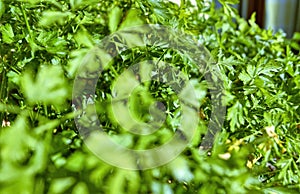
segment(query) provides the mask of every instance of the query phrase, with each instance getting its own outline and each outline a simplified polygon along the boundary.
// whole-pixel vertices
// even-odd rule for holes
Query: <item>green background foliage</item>
[[[0,133],[0,193],[50,193],[79,193],[83,194],[94,193],[248,193],[300,193],[299,173],[300,133],[300,109],[300,58],[299,33],[295,33],[293,39],[286,39],[284,33],[261,29],[255,22],[255,13],[249,21],[243,20],[229,4],[237,1],[221,1],[223,8],[214,9],[214,4],[199,0],[196,7],[183,0],[180,6],[167,2],[153,0],[143,1],[124,0],[118,1],[91,0],[87,1],[79,0],[0,0],[0,121],[4,121]],[[218,135],[211,151],[200,151],[201,136],[206,132],[201,126],[206,125],[211,109],[208,101],[201,106],[201,122],[193,140],[179,157],[168,165],[145,171],[129,171],[110,166],[99,159],[86,148],[74,124],[74,114],[71,109],[72,85],[78,69],[87,53],[106,36],[118,30],[137,25],[154,23],[168,26],[189,34],[198,43],[205,46],[211,53],[221,73],[225,86],[223,102],[228,108],[222,131]],[[137,49],[120,55],[112,69],[107,71],[97,91],[98,95],[107,94],[116,76],[136,60],[142,50]],[[203,80],[194,74],[189,61],[175,52],[150,47],[149,56],[160,57],[167,62],[181,64],[182,68],[201,86]],[[146,148],[152,145],[155,139],[143,138],[136,147]],[[175,111],[167,119],[168,125],[175,127],[177,122]],[[111,136],[118,132],[113,123],[106,122]],[[132,138],[125,135],[119,137],[124,145],[132,143]],[[169,101],[167,88],[160,97]],[[152,96],[157,97],[159,92],[154,87]]]

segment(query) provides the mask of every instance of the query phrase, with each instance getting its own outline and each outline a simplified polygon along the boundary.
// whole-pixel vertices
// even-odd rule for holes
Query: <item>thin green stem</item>
[[[0,75],[1,80],[0,93],[0,103],[5,103],[5,99],[7,95],[7,80],[6,71],[4,68],[3,71]],[[0,109],[0,121],[1,123],[4,118],[5,112],[2,112],[1,110],[1,106]]]
[[[25,22],[25,24],[29,34],[31,40],[33,40],[32,32],[29,24],[27,15],[23,6],[23,4],[21,4],[21,8],[22,12]]]
[[[48,108],[46,104],[44,104],[44,112],[45,116],[48,116]]]

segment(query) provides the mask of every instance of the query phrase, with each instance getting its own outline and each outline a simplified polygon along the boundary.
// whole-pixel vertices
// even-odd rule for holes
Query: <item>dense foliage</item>
[[[213,3],[198,0],[196,6],[192,5],[188,1],[182,0],[181,6],[172,3],[153,0],[143,1],[123,0],[119,1],[87,0],[0,0],[0,121],[3,121],[0,133],[0,193],[78,193],[82,194],[95,193],[285,193],[298,193],[300,189],[300,155],[300,57],[299,34],[295,34],[292,40],[286,39],[284,33],[261,29],[255,22],[255,13],[249,21],[243,20],[229,4],[237,1],[220,1],[224,7],[215,10]],[[72,109],[72,85],[78,69],[82,63],[86,54],[106,36],[118,30],[141,24],[161,24],[189,34],[194,40],[208,49],[216,62],[216,66],[220,69],[225,88],[223,102],[228,107],[222,131],[218,135],[211,151],[198,151],[205,129],[199,127],[193,140],[182,154],[168,165],[144,171],[132,171],[120,169],[109,165],[99,159],[87,149],[75,125]],[[100,81],[96,92],[100,97],[102,93],[108,94],[116,76],[139,58],[138,61],[155,57],[170,63],[179,64],[181,70],[189,74],[191,79],[197,81],[196,86],[201,88],[205,82],[201,76],[193,73],[191,62],[174,51],[150,46],[147,50],[139,48],[122,53]],[[104,116],[103,121],[111,135],[128,146],[136,146],[130,136],[122,133]],[[200,109],[201,123],[207,124],[211,111],[208,92]],[[138,142],[137,147],[145,149],[169,136],[172,131],[168,131],[158,139],[143,137]],[[168,101],[170,94],[167,88],[152,88],[152,95]],[[171,115],[166,120],[171,127],[177,124],[174,106]]]

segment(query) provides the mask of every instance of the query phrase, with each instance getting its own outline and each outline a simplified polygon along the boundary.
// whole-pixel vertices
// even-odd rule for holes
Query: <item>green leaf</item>
[[[244,70],[238,75],[240,76],[238,76],[240,80],[244,82],[244,84],[248,84],[252,79],[252,77]]]
[[[82,48],[83,49],[78,49],[71,52],[70,56],[70,60],[68,60],[67,70],[68,74],[70,77],[74,77],[79,67],[82,65],[87,54],[90,49]]]
[[[116,6],[117,7],[112,8],[112,10],[110,11],[108,16],[109,20],[108,26],[111,33],[116,31],[117,30],[123,14],[122,8],[121,10],[120,8]]]
[[[14,37],[15,37],[12,26],[9,24],[5,24],[5,25],[0,27],[0,31],[2,34],[3,41],[8,44],[10,44],[14,42]]]
[[[87,185],[83,182],[78,182],[80,183],[76,184],[72,191],[72,194],[89,194],[89,190]]]
[[[144,20],[141,18],[140,13],[139,11],[135,9],[130,9],[125,19],[122,23],[119,29],[121,30],[121,29],[137,26],[144,24]]]
[[[88,48],[93,48],[94,46],[93,39],[89,33],[85,30],[82,30],[78,31],[74,37],[74,38],[76,41],[78,45],[80,45],[84,46]]]
[[[112,194],[118,193],[121,194],[125,194],[124,190],[125,182],[127,175],[126,170],[120,169],[118,169],[115,173],[115,175],[110,178],[108,190],[109,192],[107,193]]]
[[[70,0],[70,4],[72,8],[73,9],[74,9],[80,6],[83,2],[83,0]]]
[[[30,129],[27,122],[27,118],[23,115],[19,115],[11,127],[1,128],[0,141],[1,152],[0,155],[1,160],[0,177],[0,181],[1,185],[0,192],[3,193],[32,193],[34,189],[33,188],[35,184],[35,174],[40,173],[44,171],[48,160],[47,155],[47,151],[49,148],[49,136],[39,137],[34,134],[34,130]],[[20,179],[20,177],[27,177],[24,179]]]
[[[56,32],[54,32],[42,31],[36,39],[40,44],[46,51],[53,54],[64,55],[69,51],[67,49],[68,41],[61,37],[58,37]]]
[[[182,157],[178,157],[168,165],[175,179],[179,181],[180,182],[188,182],[192,180],[194,176],[190,169],[186,160]]]
[[[40,25],[44,27],[50,27],[55,24],[64,25],[68,19],[68,18],[73,16],[74,15],[70,12],[65,12],[55,11],[47,10],[42,13],[42,16],[39,22],[39,26]]]
[[[160,193],[167,194],[173,194],[172,187],[171,189],[170,185],[161,183],[162,182],[154,181],[151,185],[151,189],[154,194],[162,194]]]
[[[292,39],[297,40],[295,41],[300,41],[300,32],[295,32]]]
[[[32,78],[32,74],[29,72],[25,72],[21,79],[22,86],[22,90],[26,98],[30,104],[41,103],[49,105],[59,106],[63,104],[66,100],[69,95],[69,89],[66,81],[64,78],[64,74],[62,68],[59,66],[42,66],[39,70],[35,79]]]
[[[207,86],[205,86],[205,84],[197,82],[199,81],[195,79],[191,79],[187,85],[182,89],[179,95],[179,96],[181,99],[183,101],[193,106],[194,107],[200,107],[202,101],[205,97],[207,92]]]
[[[24,157],[25,159],[27,154],[26,149],[35,144],[35,140],[28,134],[27,129],[28,131],[28,126],[24,117],[19,117],[16,122],[12,127],[13,128],[8,128],[2,131],[0,138],[1,142],[1,158],[6,158],[6,160],[5,164],[12,162],[15,162],[22,161]],[[5,177],[9,177],[16,176],[13,174],[9,175],[8,173]],[[14,151],[14,155],[10,154]],[[4,178],[4,174],[1,178],[1,179]],[[15,135],[18,134],[17,136]]]
[[[77,152],[73,154],[69,157],[65,166],[65,168],[71,171],[75,172],[79,172],[84,168],[85,156],[85,155],[80,152]]]
[[[4,0],[0,0],[0,20],[5,12],[5,5],[3,1]]]
[[[241,1],[239,0],[218,0],[221,2],[219,3],[226,4],[237,4]]]
[[[98,2],[99,4],[99,0],[91,0],[87,1],[83,0],[70,0],[70,4],[72,9],[75,10],[80,10],[85,6],[93,6],[97,5]]]
[[[233,106],[228,109],[227,120],[230,120],[230,129],[231,131],[235,131],[236,129],[236,127],[238,127],[242,124],[244,124],[244,122],[243,108],[242,104],[238,101],[236,101],[236,102]]]
[[[20,83],[20,75],[13,71],[9,71],[7,74],[7,78],[8,77],[10,83],[15,83],[13,84],[19,85]]]
[[[65,193],[65,191],[71,187],[75,182],[76,181],[74,177],[66,177],[64,178],[57,178],[51,181],[51,184],[49,190],[49,194],[56,194]]]

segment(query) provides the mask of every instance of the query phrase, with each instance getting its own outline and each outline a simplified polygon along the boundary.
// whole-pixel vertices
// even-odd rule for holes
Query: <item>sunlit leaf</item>
[[[55,24],[64,25],[65,21],[66,21],[67,17],[69,17],[73,15],[71,12],[67,12],[53,11],[47,10],[49,11],[44,11],[42,17],[39,22],[40,25],[46,27],[50,27]]]
[[[0,27],[0,31],[2,35],[3,41],[8,44],[13,43],[14,41],[14,35],[15,37],[12,26],[9,24],[5,24],[5,25]]]
[[[62,105],[66,100],[69,95],[69,90],[68,90],[66,81],[63,77],[63,72],[60,66],[42,66],[39,70],[37,75],[34,80],[30,72],[26,72],[21,79],[23,91],[28,101],[33,104],[36,103],[43,103],[51,105]]]
[[[110,32],[115,32],[118,28],[120,22],[122,18],[123,12],[119,7],[114,7],[110,12],[108,16],[109,18],[109,24],[108,24]]]

